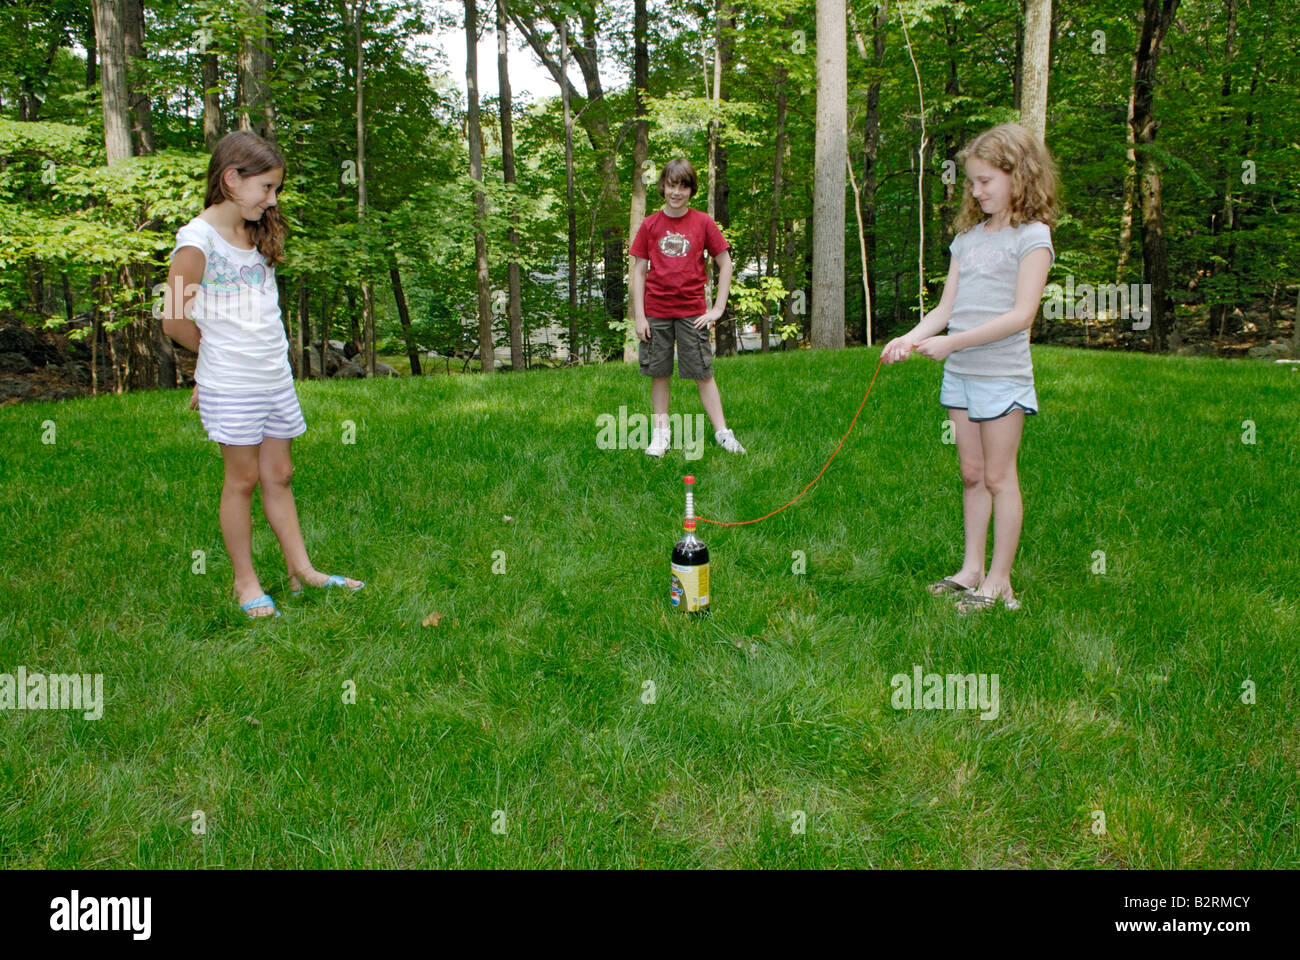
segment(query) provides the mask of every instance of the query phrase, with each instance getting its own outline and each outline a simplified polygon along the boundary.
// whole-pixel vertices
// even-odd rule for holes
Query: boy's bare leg
[[[708,379],[698,380],[697,383],[701,402],[714,427],[715,433],[727,429],[719,392],[715,378],[709,377]]]
[[[652,382],[652,408],[654,415],[653,428],[657,430],[668,429],[669,425],[668,417],[670,400],[670,377],[655,377]]]
[[[220,524],[227,553],[231,561],[234,575],[234,589],[241,604],[250,602],[264,593],[254,569],[251,554],[251,505],[253,493],[259,482],[258,459],[260,447],[221,444],[225,473],[219,511]],[[274,615],[271,607],[252,609],[249,614],[254,617]]]
[[[992,499],[994,531],[994,550],[988,573],[978,593],[985,596],[1012,595],[1010,576],[1022,526],[1023,508],[1018,476],[1017,458],[1025,417],[1024,410],[1017,409],[1006,416],[979,424],[984,460],[984,483]]]
[[[979,424],[971,422],[965,409],[949,408],[949,414],[954,423],[956,444],[959,457],[963,489],[964,555],[962,567],[950,578],[967,586],[978,587],[984,579],[984,569],[989,522],[994,502],[985,484],[985,461]]]

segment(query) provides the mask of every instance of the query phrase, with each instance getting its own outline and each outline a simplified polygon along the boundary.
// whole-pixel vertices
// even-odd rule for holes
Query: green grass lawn
[[[717,362],[727,416],[750,455],[731,458],[710,441],[701,460],[597,448],[597,414],[648,409],[648,383],[625,364],[521,375],[307,383],[298,388],[310,431],[296,443],[295,489],[309,551],[319,569],[364,578],[366,590],[288,596],[280,552],[255,499],[254,559],[284,618],[248,623],[235,605],[216,513],[222,462],[179,390],[0,408],[0,523],[4,524],[0,671],[103,673],[106,704],[98,722],[69,711],[0,711],[0,867],[1298,867],[1298,721],[1296,492],[1300,375],[1292,366],[1034,348],[1042,416],[1028,420],[1020,461],[1027,515],[1013,582],[1024,609],[961,618],[923,585],[957,569],[962,549],[956,448],[943,444],[938,366],[917,358],[882,371],[857,428],[824,478],[797,506],[758,526],[701,529],[712,554],[713,614],[692,620],[667,604],[668,554],[680,532],[682,475],[696,475],[699,512],[717,518],[757,517],[790,498],[821,468],[859,402],[879,350],[780,353]],[[1000,712],[892,709],[891,676],[924,672],[999,674]],[[693,385],[674,382],[674,412],[700,411]],[[194,550],[206,551],[206,574],[192,573]],[[56,443],[41,443],[43,421],[55,421]],[[807,573],[792,573],[794,550],[807,555]],[[345,420],[356,422],[355,444],[341,443]],[[1256,444],[1242,443],[1244,420],[1255,423]]]

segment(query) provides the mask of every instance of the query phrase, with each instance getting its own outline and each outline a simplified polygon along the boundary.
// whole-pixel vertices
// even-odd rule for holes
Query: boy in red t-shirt
[[[698,187],[696,172],[686,158],[675,158],[665,165],[657,186],[665,202],[661,211],[644,218],[630,248],[632,303],[641,373],[652,378],[652,405],[654,416],[651,441],[645,452],[648,456],[663,456],[672,440],[668,417],[674,341],[677,349],[679,378],[696,380],[702,404],[714,427],[716,441],[730,453],[746,453],[726,424],[715,379],[709,329],[724,313],[733,271],[728,243],[711,217],[688,206]],[[705,309],[705,250],[719,263],[718,289],[711,309]]]

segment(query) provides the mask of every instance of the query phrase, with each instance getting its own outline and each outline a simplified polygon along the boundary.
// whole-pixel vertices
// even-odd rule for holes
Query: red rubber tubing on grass
[[[810,488],[816,484],[840,450],[844,442],[852,431],[867,401],[883,363],[883,351],[878,362],[868,387],[847,429],[829,458],[815,477],[790,501],[765,515],[751,520],[737,521],[718,521],[698,516],[694,519],[700,522],[722,526],[743,525],[755,523],[765,520],[781,512],[796,503]]]

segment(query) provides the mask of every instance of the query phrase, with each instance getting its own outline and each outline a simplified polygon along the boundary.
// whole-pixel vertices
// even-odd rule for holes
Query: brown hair
[[[677,157],[665,164],[658,181],[658,191],[661,197],[665,197],[665,186],[671,183],[679,183],[689,188],[693,197],[698,189],[698,180],[696,172],[689,160],[684,157]]]
[[[1010,226],[1017,227],[1023,222],[1040,221],[1054,229],[1057,223],[1059,182],[1056,165],[1047,148],[1024,127],[1015,123],[1005,123],[978,134],[957,156],[957,163],[963,167],[969,158],[976,157],[1008,174],[1011,180],[1009,202]],[[972,195],[971,184],[967,181],[959,211],[954,223],[954,232],[958,233],[988,218]]]
[[[214,148],[208,170],[208,184],[205,199],[205,208],[233,198],[228,194],[224,182],[224,172],[233,167],[241,177],[248,177],[274,169],[285,167],[284,159],[274,146],[251,130],[238,130],[225,135]],[[271,267],[282,261],[284,239],[287,232],[287,224],[278,207],[269,207],[258,221],[245,220],[245,228],[249,237]]]

